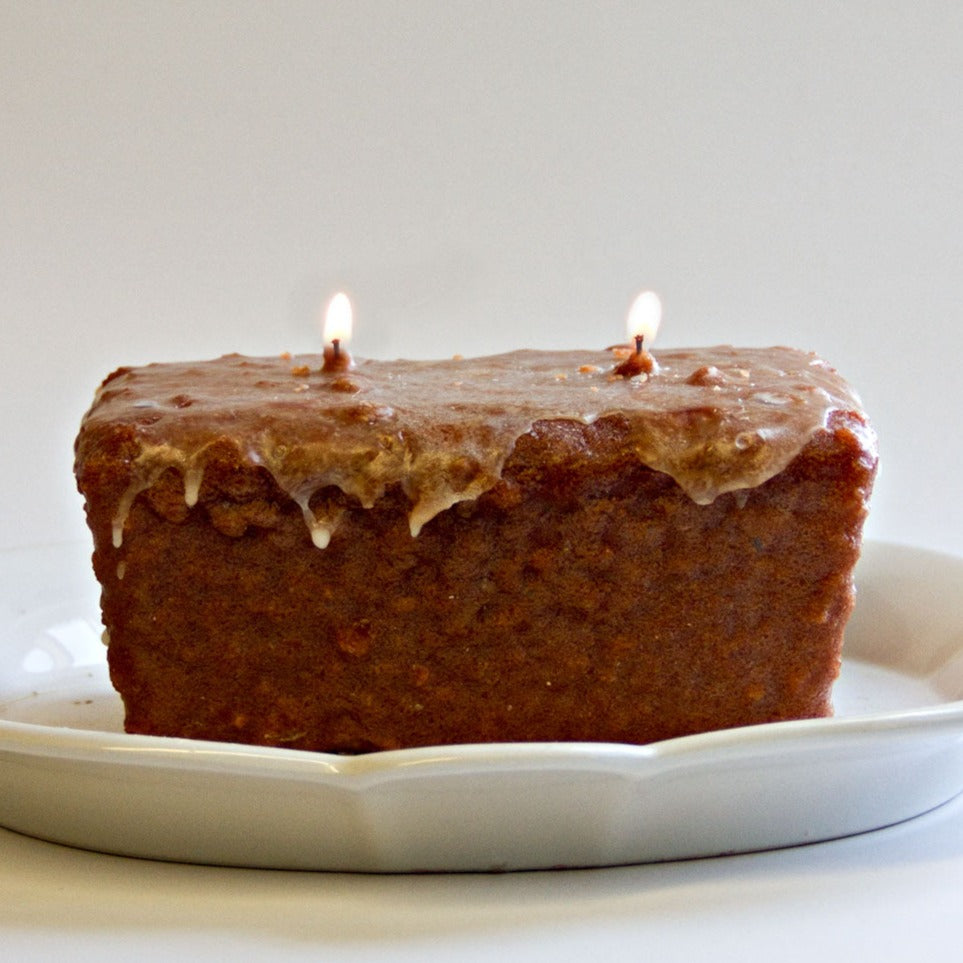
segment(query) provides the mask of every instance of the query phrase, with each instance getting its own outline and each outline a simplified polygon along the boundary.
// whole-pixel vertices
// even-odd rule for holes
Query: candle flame
[[[662,315],[662,305],[658,295],[651,291],[643,291],[635,299],[630,309],[627,320],[627,331],[630,342],[641,336],[644,344],[649,345],[654,341],[660,326]]]
[[[333,296],[328,305],[326,311],[323,330],[323,338],[325,343],[333,343],[337,342],[342,346],[351,339],[353,314],[351,302],[345,293],[339,292]]]

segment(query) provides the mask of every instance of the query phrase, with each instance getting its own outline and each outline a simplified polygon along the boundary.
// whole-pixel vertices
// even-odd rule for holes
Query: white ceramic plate
[[[397,751],[351,757],[123,734],[122,709],[107,679],[93,581],[84,547],[58,546],[0,553],[0,824],[21,832],[83,848],[150,858],[257,867],[373,871],[492,870],[621,864],[773,848],[852,834],[906,819],[939,805],[963,788],[963,559],[902,547],[869,544],[860,565],[858,609],[850,626],[834,719],[764,725],[678,739],[645,747],[604,744],[508,744]]]

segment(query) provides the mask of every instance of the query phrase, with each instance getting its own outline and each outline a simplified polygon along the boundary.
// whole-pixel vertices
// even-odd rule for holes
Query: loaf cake
[[[876,467],[875,439],[856,396],[836,372],[815,356],[788,348],[661,350],[653,373],[630,377],[617,374],[618,351],[522,351],[485,358],[436,361],[360,361],[348,370],[324,371],[319,356],[220,359],[119,369],[101,385],[76,441],[76,475],[92,533],[112,681],[123,699],[128,732],[350,753],[439,744],[522,741],[602,741],[640,744],[709,730],[828,715],[853,593],[852,573]]]

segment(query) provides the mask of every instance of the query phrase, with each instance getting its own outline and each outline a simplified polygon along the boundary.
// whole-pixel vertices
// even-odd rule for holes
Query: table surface
[[[107,960],[115,953],[146,961],[170,958],[176,953],[192,958],[422,960],[429,953],[448,959],[552,960],[627,957],[644,949],[661,961],[701,959],[711,947],[713,959],[769,960],[776,951],[780,959],[958,960],[963,887],[963,796],[903,824],[850,838],[779,851],[683,862],[592,870],[485,875],[385,876],[241,870],[141,861],[70,849],[0,830],[0,930],[7,959]]]

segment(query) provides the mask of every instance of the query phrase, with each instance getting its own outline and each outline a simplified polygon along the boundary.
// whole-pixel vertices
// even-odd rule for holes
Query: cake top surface
[[[631,444],[642,464],[671,475],[695,502],[708,503],[724,492],[757,486],[783,470],[836,410],[862,412],[859,400],[843,379],[818,357],[791,348],[715,348],[660,350],[654,373],[628,378],[615,374],[617,351],[521,351],[479,358],[426,361],[361,360],[344,372],[323,371],[320,355],[260,358],[231,355],[205,362],[166,363],[119,369],[103,383],[85,420],[77,445],[78,466],[95,451],[104,433],[124,429],[138,442],[139,454],[131,460],[128,505],[168,467],[183,471],[188,501],[197,494],[208,449],[227,439],[251,464],[265,467],[301,507],[317,544],[326,544],[335,521],[315,516],[307,505],[313,493],[334,484],[369,508],[391,484],[401,484],[411,501],[412,534],[439,512],[462,500],[476,498],[496,483],[517,439],[539,421],[570,420],[588,424],[614,414],[627,420]]]

